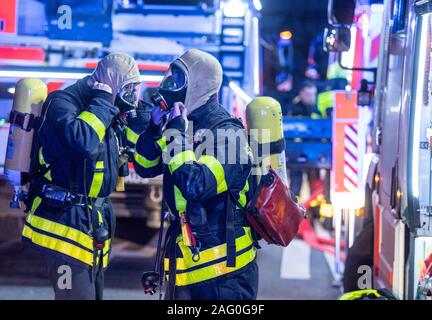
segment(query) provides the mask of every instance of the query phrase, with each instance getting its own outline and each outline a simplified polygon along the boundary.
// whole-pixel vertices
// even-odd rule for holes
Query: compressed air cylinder
[[[14,199],[10,206],[17,207],[17,198],[21,185],[24,183],[23,176],[29,172],[30,166],[30,156],[34,131],[31,124],[34,118],[40,115],[43,103],[47,96],[47,86],[39,79],[28,78],[18,81],[15,88],[13,103],[10,119],[10,128],[6,153],[5,166],[5,174],[7,179],[14,189]]]
[[[246,112],[246,118],[249,134],[251,138],[251,147],[255,156],[254,164],[259,166],[260,173],[263,175],[267,173],[270,165],[276,171],[284,183],[287,184],[286,162],[285,153],[285,142],[283,134],[282,115],[282,111],[279,102],[272,98],[263,96],[255,98],[247,105]],[[259,153],[257,147],[261,150]]]

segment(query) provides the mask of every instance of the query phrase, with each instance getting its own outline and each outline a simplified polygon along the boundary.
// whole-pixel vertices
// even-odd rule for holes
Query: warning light
[[[399,200],[401,198],[403,194],[401,190],[398,188],[397,191],[396,195]]]
[[[374,178],[375,183],[378,184],[379,180],[380,182],[380,178],[379,174],[376,174]]]
[[[290,31],[282,31],[280,34],[280,38],[283,40],[290,40],[292,37],[292,32]]]

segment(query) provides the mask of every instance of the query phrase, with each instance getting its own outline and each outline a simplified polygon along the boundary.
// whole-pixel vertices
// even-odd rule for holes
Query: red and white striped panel
[[[344,132],[345,133],[344,142],[344,186],[348,192],[355,191],[358,189],[359,185],[358,171],[359,165],[358,136],[358,124],[346,124]]]

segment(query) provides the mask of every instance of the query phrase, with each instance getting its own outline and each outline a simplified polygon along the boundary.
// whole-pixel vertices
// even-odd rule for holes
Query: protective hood
[[[123,53],[111,53],[99,61],[98,65],[91,76],[91,79],[98,82],[109,85],[112,89],[113,103],[117,94],[122,87],[127,84],[140,82],[140,74],[136,62],[130,55]]]
[[[188,83],[186,92],[185,103],[187,110],[188,115],[193,111],[207,102],[209,98],[219,91],[222,83],[222,68],[218,60],[209,54],[196,49],[190,49],[172,63],[182,65],[184,70],[186,70],[186,75]]]

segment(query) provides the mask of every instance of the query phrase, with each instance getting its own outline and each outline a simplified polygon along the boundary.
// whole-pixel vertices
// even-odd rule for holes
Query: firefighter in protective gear
[[[134,146],[140,133],[144,131],[150,118],[150,109],[146,109],[138,100],[140,76],[135,60],[127,54],[113,53],[108,55],[99,62],[93,74],[82,79],[63,90],[55,91],[49,94],[43,106],[41,120],[33,142],[33,155],[31,161],[31,181],[29,195],[27,200],[28,214],[23,231],[23,240],[39,250],[48,268],[48,273],[54,289],[56,299],[102,299],[104,270],[107,268],[115,225],[115,218],[109,196],[114,190],[119,176],[127,174],[127,164],[126,149]],[[136,116],[125,119],[121,112],[125,105],[134,106]],[[72,277],[69,285],[62,286],[59,277],[66,273]]]
[[[251,158],[241,122],[233,117],[219,104],[217,95],[222,81],[222,69],[218,61],[210,55],[201,51],[193,49],[188,51],[174,61],[158,89],[158,94],[162,95],[166,106],[154,107],[149,127],[138,139],[134,161],[137,172],[144,177],[151,177],[163,173],[164,197],[170,210],[170,226],[167,232],[165,249],[164,270],[168,280],[166,299],[240,299],[256,299],[258,283],[258,268],[255,260],[256,252],[250,228],[246,224],[239,206],[245,206],[248,195],[249,184],[248,179],[251,173]],[[237,142],[243,138],[243,144]],[[168,119],[164,121],[165,114]]]

